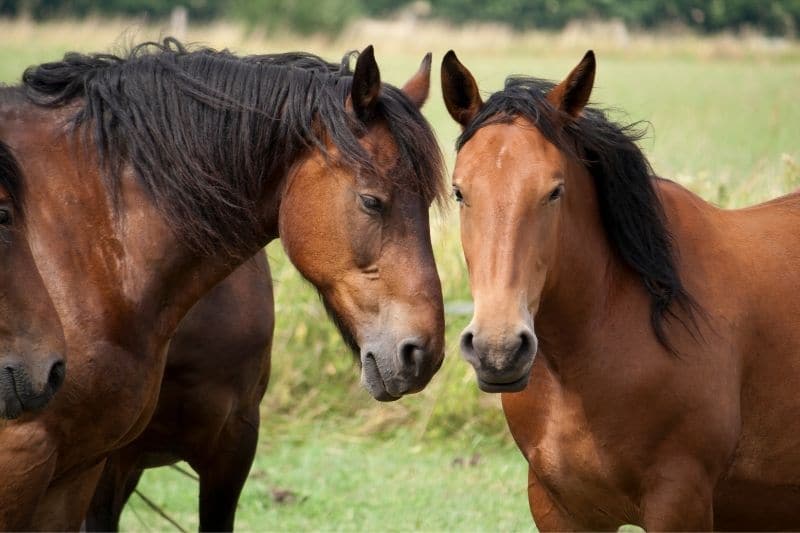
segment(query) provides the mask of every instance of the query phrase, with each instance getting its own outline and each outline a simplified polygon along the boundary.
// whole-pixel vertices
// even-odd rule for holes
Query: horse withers
[[[34,261],[27,239],[21,184],[21,173],[9,148],[0,141],[0,419],[16,419],[26,412],[37,411],[45,406],[60,387],[65,377],[65,344],[58,316]],[[6,426],[0,421],[0,428]]]
[[[504,88],[483,102],[473,76],[450,51],[442,63],[442,89],[450,115],[463,126],[452,183],[460,207],[461,235],[475,306],[474,317],[460,339],[463,355],[475,368],[481,389],[501,393],[508,426],[529,464],[529,503],[539,529],[603,530],[634,522],[649,530],[800,529],[800,430],[792,423],[800,409],[800,302],[792,296],[800,286],[800,197],[797,193],[746,209],[729,211],[714,207],[677,184],[654,177],[639,147],[636,129],[613,123],[601,110],[587,106],[595,75],[595,57],[590,51],[565,80],[557,84],[526,77],[509,77]]]
[[[423,68],[401,89],[382,83],[371,46],[359,55],[354,69],[300,53],[245,57],[206,49],[190,51],[173,40],[140,46],[127,56],[67,54],[63,60],[27,70],[23,87],[4,88],[0,116],[0,138],[10,146],[23,173],[33,253],[64,328],[71,368],[63,388],[30,429],[47,434],[47,448],[17,446],[15,438],[0,432],[0,471],[25,473],[30,482],[14,488],[0,483],[0,529],[79,529],[108,454],[129,444],[145,429],[156,407],[170,339],[186,313],[206,292],[273,239],[280,237],[290,260],[317,289],[362,366],[362,382],[377,400],[392,400],[423,389],[442,363],[444,340],[443,302],[430,240],[428,208],[443,194],[443,163],[433,132],[418,110],[428,93],[429,69]]]

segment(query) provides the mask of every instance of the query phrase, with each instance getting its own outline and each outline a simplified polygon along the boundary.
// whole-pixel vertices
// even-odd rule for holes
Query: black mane
[[[610,242],[621,259],[640,276],[651,300],[651,324],[660,343],[674,353],[664,331],[663,322],[667,314],[680,320],[673,310],[673,302],[685,310],[692,322],[697,305],[684,287],[677,267],[671,234],[666,227],[662,205],[653,184],[654,178],[649,162],[636,144],[645,133],[636,124],[621,126],[608,119],[601,109],[587,107],[577,120],[565,120],[545,97],[554,86],[553,82],[529,77],[511,77],[506,80],[504,89],[491,96],[457,141],[458,150],[482,127],[494,123],[507,123],[519,115],[531,121],[548,141],[567,154],[582,160],[595,182],[601,219]]]
[[[0,140],[0,187],[6,190],[13,206],[18,210],[22,209],[21,171],[16,159],[8,145]]]
[[[142,43],[125,55],[67,53],[62,60],[28,68],[23,75],[23,87],[29,100],[40,106],[59,107],[83,99],[71,121],[75,130],[92,134],[109,187],[116,192],[121,170],[130,164],[165,217],[193,249],[210,254],[222,250],[237,256],[259,244],[258,204],[271,180],[280,179],[303,153],[312,148],[325,150],[327,140],[338,148],[342,163],[380,177],[358,139],[367,129],[344,107],[353,81],[349,63],[353,53],[345,55],[340,64],[329,63],[311,54],[295,53],[239,57],[229,52],[204,49],[189,50],[171,37],[160,43]],[[384,83],[377,108],[377,118],[384,119],[400,151],[397,166],[389,177],[397,186],[412,190],[430,201],[441,198],[443,187],[443,163],[434,135],[419,111],[400,90]]]

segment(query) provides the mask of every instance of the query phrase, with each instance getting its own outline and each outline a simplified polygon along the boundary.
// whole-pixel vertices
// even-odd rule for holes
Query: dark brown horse
[[[529,502],[539,529],[603,530],[634,522],[650,530],[750,529],[800,529],[800,430],[795,422],[800,408],[800,301],[794,297],[800,286],[800,195],[794,194],[748,209],[727,212],[710,205],[679,185],[653,177],[632,129],[612,123],[601,111],[586,106],[596,71],[592,52],[558,85],[531,78],[509,78],[504,89],[483,102],[472,76],[451,51],[442,64],[443,93],[451,115],[464,127],[452,183],[460,204],[462,240],[475,302],[474,318],[461,337],[462,353],[475,368],[481,389],[501,392],[509,427],[529,465]]]
[[[180,460],[188,462],[199,475],[200,529],[204,531],[227,531],[233,529],[236,506],[256,451],[260,421],[259,405],[267,387],[274,322],[274,309],[271,276],[265,256],[263,252],[240,267],[203,297],[183,319],[171,341],[157,407],[146,429],[136,440],[109,456],[86,518],[86,528],[90,531],[116,531],[124,505],[135,488],[144,469],[168,465]]]
[[[3,420],[19,418],[24,412],[38,410],[47,404],[63,382],[65,373],[64,357],[66,348],[58,316],[35,264],[28,242],[23,200],[15,159],[6,145],[0,141],[0,429],[7,425]]]
[[[429,69],[422,68],[403,90],[382,83],[371,46],[359,55],[354,71],[302,53],[243,58],[209,50],[186,51],[174,41],[137,47],[128,57],[69,54],[63,60],[27,70],[22,88],[6,88],[0,95],[0,138],[12,148],[26,195],[27,222],[34,256],[63,326],[71,365],[63,389],[37,418],[0,434],[0,472],[26,481],[18,485],[0,484],[0,529],[77,529],[82,524],[107,455],[133,441],[145,428],[156,406],[169,342],[183,316],[208,291],[272,239],[280,237],[291,261],[317,289],[362,364],[362,382],[377,400],[391,400],[422,389],[442,363],[444,330],[441,291],[430,244],[428,208],[442,191],[442,162],[432,131],[417,109],[427,96]],[[37,441],[37,446],[20,445],[20,431]]]

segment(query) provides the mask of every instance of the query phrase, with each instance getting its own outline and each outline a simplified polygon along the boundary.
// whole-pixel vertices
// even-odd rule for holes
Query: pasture
[[[267,249],[275,280],[277,321],[271,384],[262,406],[263,420],[259,452],[241,500],[237,522],[239,529],[323,530],[532,530],[526,499],[526,468],[507,432],[497,398],[477,391],[472,370],[458,355],[458,334],[469,319],[466,270],[460,250],[454,205],[449,204],[435,215],[434,244],[448,312],[447,360],[438,375],[423,393],[392,404],[377,404],[360,388],[355,365],[325,313],[314,290],[304,283],[285,258],[277,241]],[[743,207],[800,186],[800,105],[795,101],[800,80],[800,49],[796,45],[750,40],[633,37],[627,44],[592,34],[572,39],[550,34],[514,36],[497,29],[451,30],[422,27],[414,37],[364,24],[351,30],[334,42],[242,34],[237,27],[222,25],[191,28],[185,39],[246,53],[305,49],[336,61],[344,51],[373,43],[384,80],[401,85],[415,70],[425,51],[434,52],[434,79],[425,114],[433,124],[448,162],[452,163],[456,127],[443,108],[437,68],[446,50],[454,48],[485,90],[499,88],[506,74],[523,73],[549,78],[562,78],[589,46],[599,58],[595,102],[625,111],[617,114],[621,121],[646,120],[651,126],[643,145],[657,174],[683,182],[708,200],[727,207]],[[94,21],[75,23],[0,22],[0,81],[16,82],[25,66],[59,57],[68,49],[103,51],[167,33],[163,28],[126,22]],[[196,528],[196,483],[173,469],[147,472],[139,489],[186,529]],[[123,528],[139,530],[171,527],[136,495],[123,518]]]

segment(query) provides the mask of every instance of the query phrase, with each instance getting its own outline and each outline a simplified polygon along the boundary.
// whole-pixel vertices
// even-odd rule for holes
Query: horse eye
[[[367,210],[379,214],[383,212],[383,202],[378,198],[374,196],[364,194],[360,194],[359,196],[363,207]]]
[[[454,186],[453,187],[453,194],[455,199],[459,204],[463,203],[464,197],[463,199],[463,195],[461,191],[458,187]]]
[[[564,184],[559,184],[550,194],[548,198],[548,202],[553,202],[559,199],[563,195],[564,189]]]
[[[3,226],[11,225],[12,220],[11,211],[6,208],[0,208],[0,225],[5,225]]]

